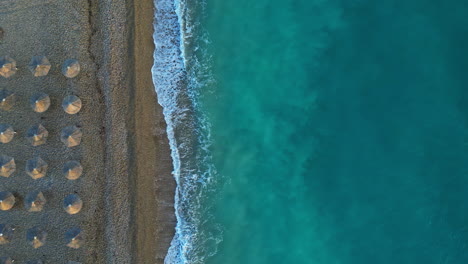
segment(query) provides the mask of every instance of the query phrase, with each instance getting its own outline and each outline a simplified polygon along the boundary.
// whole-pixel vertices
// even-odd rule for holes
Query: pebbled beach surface
[[[162,109],[157,103],[151,76],[154,46],[152,38],[153,2],[148,0],[122,1],[43,0],[39,1],[0,1],[0,25],[2,32],[0,43],[0,56],[9,55],[17,61],[18,73],[7,79],[0,77],[0,89],[6,88],[16,94],[16,103],[11,111],[0,111],[0,123],[11,124],[17,133],[10,143],[0,145],[0,155],[7,155],[15,158],[17,170],[10,178],[0,177],[0,191],[11,191],[18,199],[12,211],[0,211],[0,223],[17,226],[11,243],[0,246],[0,256],[10,256],[20,263],[38,258],[46,263],[66,263],[70,261],[85,263],[162,263],[174,233],[174,197],[175,183],[171,174],[172,166]],[[68,148],[60,141],[60,129],[71,125],[79,126],[84,133],[80,146]],[[25,173],[26,160],[39,156],[50,166],[44,178],[34,180]],[[27,68],[32,56],[45,55],[51,63],[49,75],[35,78]],[[42,191],[47,201],[42,212],[27,212],[22,203],[28,192]],[[25,137],[27,130],[35,124],[42,124],[49,132],[47,144],[33,147]],[[72,227],[80,227],[84,231],[85,245],[79,249],[66,248],[65,232]],[[51,106],[45,113],[34,113],[29,104],[29,98],[38,92],[44,92],[50,96]],[[36,226],[46,230],[48,234],[45,245],[36,250],[25,239],[27,230]],[[77,215],[69,215],[62,209],[62,201],[67,194],[78,194],[83,202],[83,209]],[[79,160],[85,172],[78,180],[72,181],[65,178],[62,173],[63,164],[70,160]],[[61,109],[61,100],[68,95],[77,95],[84,104],[79,114],[69,115]],[[61,64],[68,58],[77,59],[81,65],[81,72],[76,78],[67,79],[60,72]]]

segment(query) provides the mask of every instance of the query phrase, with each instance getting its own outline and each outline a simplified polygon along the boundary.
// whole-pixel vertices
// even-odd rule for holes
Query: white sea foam
[[[163,108],[174,167],[173,174],[177,184],[175,199],[175,205],[177,221],[176,233],[165,261],[166,264],[198,264],[205,263],[207,257],[215,254],[217,245],[221,240],[220,228],[215,225],[209,210],[210,206],[209,197],[213,194],[216,180],[216,171],[211,160],[209,149],[210,135],[210,126],[204,114],[200,112],[199,97],[200,89],[209,86],[212,80],[209,68],[209,60],[202,48],[195,43],[201,42],[206,43],[204,34],[197,34],[199,23],[194,23],[194,17],[188,8],[184,0],[155,0],[156,11],[155,15],[154,34],[155,49],[154,58],[154,64],[152,69],[153,79],[159,102]]]

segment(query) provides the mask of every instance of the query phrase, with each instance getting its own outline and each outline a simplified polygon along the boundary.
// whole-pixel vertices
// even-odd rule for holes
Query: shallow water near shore
[[[183,56],[178,65],[188,73],[187,85],[177,91],[190,101],[166,103],[166,120],[175,120],[176,114],[189,113],[190,117],[168,124],[174,131],[173,158],[179,156],[176,174],[179,178],[178,207],[178,232],[166,263],[251,264],[276,263],[463,263],[468,261],[468,204],[466,200],[468,144],[467,137],[468,103],[467,54],[468,8],[460,1],[448,1],[429,4],[425,1],[289,1],[248,0],[228,1],[208,0],[204,3],[177,1],[179,24],[181,31]],[[168,99],[170,89],[157,95]],[[185,138],[191,138],[190,144],[182,144]]]

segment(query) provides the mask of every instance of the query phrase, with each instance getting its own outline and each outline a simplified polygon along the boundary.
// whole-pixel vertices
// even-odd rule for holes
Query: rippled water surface
[[[179,13],[186,70],[189,75],[185,92],[190,99],[193,128],[180,129],[176,137],[198,136],[185,155],[187,167],[180,183],[198,186],[188,192],[179,203],[180,215],[178,244],[172,248],[174,258],[168,263],[247,264],[298,264],[449,263],[458,264],[468,262],[468,147],[467,142],[468,92],[468,6],[462,1],[441,1],[359,0],[343,1],[313,0],[208,0],[203,4],[197,1],[175,2],[184,11]],[[178,151],[187,146],[173,145]]]

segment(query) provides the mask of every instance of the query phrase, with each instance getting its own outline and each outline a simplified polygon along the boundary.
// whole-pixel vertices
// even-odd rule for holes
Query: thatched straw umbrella
[[[34,56],[31,61],[28,67],[35,77],[39,77],[47,75],[51,67],[51,65],[48,59],[44,56]]]
[[[80,70],[80,66],[79,62],[75,59],[68,59],[63,63],[62,68],[62,73],[65,77],[69,78],[73,78],[77,76],[79,74]]]
[[[66,113],[71,114],[75,114],[79,112],[82,106],[82,101],[77,96],[73,95],[69,95],[63,99],[62,106],[62,107]]]
[[[9,177],[15,172],[16,168],[16,166],[14,158],[5,155],[1,155],[0,158],[0,176],[5,177]]]
[[[34,247],[32,248],[38,248],[44,245],[46,241],[47,233],[47,232],[38,227],[34,227],[28,230],[27,229],[26,237],[27,241]]]
[[[38,179],[43,177],[46,176],[48,165],[46,162],[39,157],[37,157],[27,161],[26,166],[26,173],[34,179]]]
[[[39,212],[43,210],[45,203],[46,205],[46,200],[42,192],[38,191],[34,191],[29,193],[28,193],[25,198],[24,203],[25,209],[30,212]]]
[[[4,245],[10,243],[13,237],[14,229],[12,226],[4,224],[0,224],[0,245]]]
[[[75,194],[72,194],[65,197],[63,206],[65,211],[69,214],[75,214],[79,213],[82,208],[83,204],[83,203],[79,196]]]
[[[13,138],[16,133],[13,129],[11,125],[7,124],[0,124],[0,143],[1,143],[5,144],[10,142]]]
[[[81,247],[84,243],[84,237],[80,228],[76,227],[69,229],[65,234],[65,239],[67,247],[74,248],[72,249],[77,249]]]
[[[65,163],[63,168],[63,172],[66,178],[70,180],[75,180],[79,178],[82,174],[83,170],[83,168],[79,162],[77,161],[69,161]]]
[[[50,106],[50,98],[47,94],[43,93],[37,93],[30,98],[30,104],[32,108],[35,112],[41,113],[46,111]]]
[[[63,129],[61,133],[61,140],[66,146],[70,148],[71,147],[78,146],[81,142],[82,134],[81,129],[75,126],[68,126]]]
[[[15,74],[17,70],[16,65],[16,61],[10,57],[8,56],[4,56],[0,58],[0,75],[6,78],[8,78]]]
[[[30,128],[27,132],[27,138],[32,145],[34,146],[38,146],[46,143],[47,138],[48,136],[48,132],[45,127],[40,124],[39,124]]]
[[[0,89],[0,110],[8,111],[12,109],[15,103],[15,101],[16,97],[14,93],[6,89]]]
[[[15,202],[15,197],[11,192],[3,191],[1,192],[0,193],[0,210],[4,211],[8,211],[9,210],[14,206]]]

